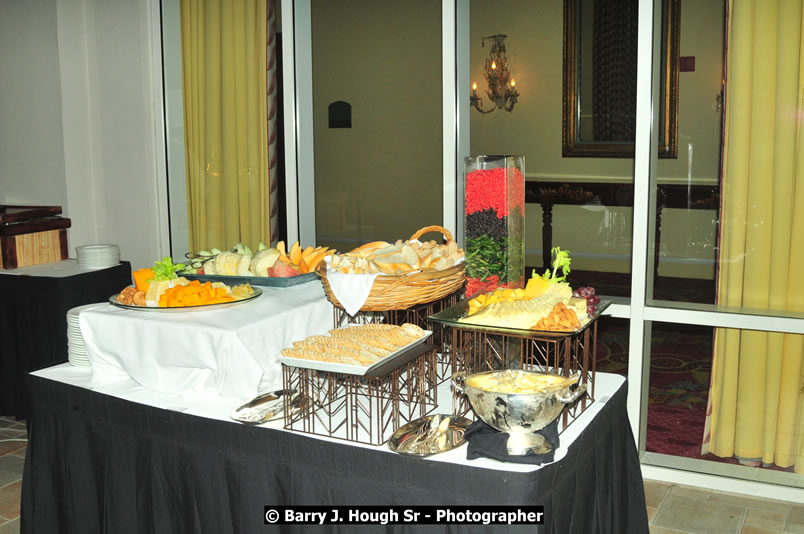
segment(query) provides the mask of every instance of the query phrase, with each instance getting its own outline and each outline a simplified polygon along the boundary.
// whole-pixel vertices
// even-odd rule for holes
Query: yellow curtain
[[[239,241],[255,248],[259,242],[270,243],[270,188],[268,172],[266,68],[266,0],[181,0],[182,57],[189,241],[190,251],[212,248],[229,248]]]
[[[720,251],[719,255],[718,304],[766,310],[804,312],[804,138],[801,133],[804,89],[804,28],[801,0],[729,0],[728,53]],[[735,456],[748,465],[774,464],[804,473],[804,395],[803,336],[759,331],[720,329],[716,330],[711,384],[702,454],[711,453],[723,457]]]

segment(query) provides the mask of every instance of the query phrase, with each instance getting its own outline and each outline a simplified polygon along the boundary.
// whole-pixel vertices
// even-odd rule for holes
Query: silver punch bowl
[[[586,385],[582,384],[572,391],[571,386],[578,382],[580,375],[569,377],[531,371],[510,369],[512,370],[481,372],[467,375],[464,371],[456,372],[452,378],[453,388],[466,395],[476,415],[488,425],[501,432],[509,433],[508,446],[509,454],[523,455],[530,451],[540,454],[550,452],[550,447],[541,435],[534,433],[544,428],[557,418],[567,404],[573,403],[586,392]]]

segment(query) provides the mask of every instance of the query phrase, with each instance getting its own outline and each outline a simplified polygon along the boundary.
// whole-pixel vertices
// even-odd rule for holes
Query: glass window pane
[[[660,158],[657,172],[656,253],[654,257],[654,299],[714,304],[720,191],[719,182],[721,147],[722,103],[725,3],[721,0],[681,3],[678,87],[678,117],[677,158]]]
[[[399,3],[368,0],[329,1],[312,0],[312,35],[316,213],[317,243],[347,251],[367,241],[406,239],[422,226],[442,223],[442,68],[441,3],[437,0],[420,0]]]
[[[472,0],[470,7],[470,85],[477,84],[470,101],[479,104],[470,108],[470,153],[474,156],[494,154],[521,154],[525,156],[526,194],[526,275],[534,268],[541,272],[549,261],[551,248],[559,246],[572,252],[572,286],[605,286],[603,294],[624,296],[630,294],[631,232],[633,197],[633,159],[629,157],[564,157],[561,150],[562,132],[564,3],[547,0],[529,1]],[[518,94],[516,103],[509,111],[502,99],[499,105],[492,99],[490,60],[492,37],[504,34],[508,68]],[[591,43],[593,20],[588,21],[588,39],[583,43]]]
[[[804,267],[804,255],[796,244],[804,239],[804,172],[798,169],[800,114],[794,111],[800,106],[801,83],[797,74],[803,51],[800,42],[800,4],[777,8],[771,5],[736,6],[726,22],[724,2],[718,0],[682,4],[679,92],[679,147],[677,159],[660,159],[658,171],[656,227],[656,268],[652,294],[655,299],[718,305],[722,311],[768,310],[778,315],[797,316],[804,312],[804,303],[796,286],[798,274]],[[725,33],[714,29],[729,29],[731,42],[724,56]]]
[[[802,413],[799,407],[801,366],[804,336],[753,331],[654,322],[648,324],[650,335],[650,366],[647,402],[646,463],[794,486],[800,485],[804,466],[804,458],[800,454],[802,431]],[[622,359],[619,341],[628,335],[622,324],[615,324],[600,330],[599,363],[599,370],[619,372],[618,361]]]

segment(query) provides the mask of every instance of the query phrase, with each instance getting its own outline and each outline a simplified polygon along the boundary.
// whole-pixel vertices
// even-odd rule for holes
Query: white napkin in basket
[[[328,267],[331,256],[327,256],[324,260],[327,266],[327,280],[329,283],[331,291],[349,315],[354,316],[364,305],[369,295],[375,279],[379,274],[352,274],[342,273]]]

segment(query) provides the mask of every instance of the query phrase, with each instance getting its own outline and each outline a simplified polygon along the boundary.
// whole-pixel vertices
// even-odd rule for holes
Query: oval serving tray
[[[315,272],[300,274],[296,276],[284,278],[251,276],[236,276],[193,274],[179,272],[177,274],[191,280],[197,280],[202,282],[221,282],[231,286],[247,283],[253,286],[274,287],[283,288],[314,282],[320,278]]]
[[[427,317],[438,323],[447,325],[462,329],[507,334],[511,334],[530,337],[565,337],[581,333],[592,324],[613,302],[607,298],[596,305],[594,314],[586,319],[578,329],[562,331],[551,331],[515,328],[499,326],[480,325],[460,320],[467,317],[470,298],[464,300],[446,309]]]
[[[261,288],[253,288],[254,292],[251,296],[243,299],[222,303],[197,305],[193,306],[173,307],[154,307],[131,305],[127,305],[117,302],[116,299],[119,293],[112,295],[109,299],[110,304],[123,309],[140,311],[170,313],[176,313],[200,311],[207,311],[224,308],[227,308],[255,300],[262,294]]]
[[[434,414],[417,419],[402,426],[394,433],[388,441],[389,449],[400,454],[420,457],[424,457],[442,453],[458,447],[465,442],[465,431],[473,421],[465,417],[454,415],[442,415]],[[438,433],[437,428],[431,428],[433,417],[439,417],[439,422],[443,422],[444,418],[450,421],[444,433],[446,437],[444,446],[440,448],[437,445],[437,437]]]

